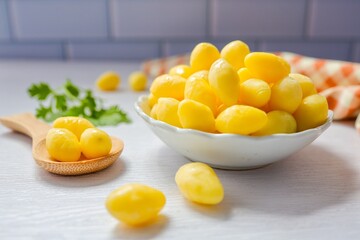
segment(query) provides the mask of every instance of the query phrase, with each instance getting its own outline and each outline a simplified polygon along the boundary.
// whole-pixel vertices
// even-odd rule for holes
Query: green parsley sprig
[[[103,100],[94,96],[91,90],[88,89],[84,90],[75,85],[68,79],[62,86],[57,89],[52,89],[47,83],[41,82],[37,84],[32,84],[28,89],[28,94],[33,98],[39,101],[39,105],[36,110],[36,117],[44,120],[48,122],[53,122],[56,118],[66,116],[79,116],[87,119],[97,126],[101,126],[110,125],[114,126],[123,123],[130,123],[131,121],[123,111],[116,104],[105,109],[103,105]]]

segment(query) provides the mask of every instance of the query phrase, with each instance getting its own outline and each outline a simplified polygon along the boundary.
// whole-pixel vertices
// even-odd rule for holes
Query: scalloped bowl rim
[[[148,95],[141,95],[135,103],[135,109],[140,116],[147,122],[152,125],[154,125],[175,133],[182,134],[192,134],[199,135],[203,137],[212,138],[236,138],[245,140],[250,141],[265,141],[277,138],[295,138],[300,137],[304,135],[310,135],[325,131],[330,125],[333,119],[333,111],[328,110],[328,114],[327,119],[325,123],[315,128],[313,128],[299,132],[288,134],[276,134],[264,136],[249,136],[237,134],[223,133],[209,133],[197,130],[180,128],[173,126],[162,121],[156,120],[152,118],[147,114],[144,111],[141,106],[144,101],[148,100]]]

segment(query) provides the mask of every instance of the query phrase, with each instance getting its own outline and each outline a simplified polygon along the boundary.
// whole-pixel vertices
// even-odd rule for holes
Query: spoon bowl
[[[124,147],[123,141],[115,137],[111,137],[112,141],[112,148],[107,156],[91,159],[87,159],[83,156],[81,156],[80,160],[75,162],[60,162],[52,159],[47,151],[45,141],[46,135],[51,126],[39,120],[31,113],[24,113],[0,118],[0,123],[12,130],[22,133],[32,138],[32,155],[37,164],[49,172],[61,175],[80,175],[99,171],[108,167],[118,159]]]

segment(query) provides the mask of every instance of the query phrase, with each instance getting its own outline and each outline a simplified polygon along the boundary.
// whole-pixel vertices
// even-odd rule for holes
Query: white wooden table
[[[0,61],[0,116],[24,112],[34,112],[37,103],[28,97],[26,90],[33,82],[45,81],[54,86],[60,85],[66,78],[70,78],[80,86],[94,89],[94,82],[97,76],[107,70],[115,70],[123,76],[122,89],[114,93],[103,93],[96,91],[96,95],[104,98],[108,104],[119,104],[134,121],[130,124],[102,128],[112,135],[122,138],[125,143],[125,149],[119,160],[112,167],[97,173],[74,177],[67,177],[50,174],[36,165],[31,156],[31,139],[11,131],[0,125],[0,239],[303,239],[360,239],[360,136],[353,127],[353,122],[336,122],[321,136],[309,146],[287,159],[261,169],[246,171],[232,171],[216,170],[225,188],[225,200],[217,207],[207,207],[190,204],[182,198],[174,181],[174,176],[178,168],[188,160],[170,149],[153,134],[136,114],[133,108],[133,103],[141,93],[134,93],[128,90],[126,79],[129,73],[140,68],[137,63],[91,62],[32,62]],[[162,190],[167,198],[167,203],[156,223],[141,229],[128,228],[120,224],[108,214],[104,206],[105,199],[110,191],[128,182],[137,182],[144,183]]]

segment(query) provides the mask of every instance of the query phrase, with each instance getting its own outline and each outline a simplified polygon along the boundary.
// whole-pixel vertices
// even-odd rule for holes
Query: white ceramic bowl
[[[312,142],[326,130],[330,125],[332,121],[333,115],[332,111],[329,111],[327,121],[319,127],[296,133],[290,134],[278,134],[260,137],[245,136],[234,134],[213,134],[195,130],[178,128],[154,119],[149,116],[150,109],[147,96],[141,96],[135,104],[135,109],[138,114],[148,125],[155,134],[168,146],[184,156],[193,161],[197,161],[206,163],[216,168],[227,169],[249,169],[261,167],[286,158],[303,148]]]

